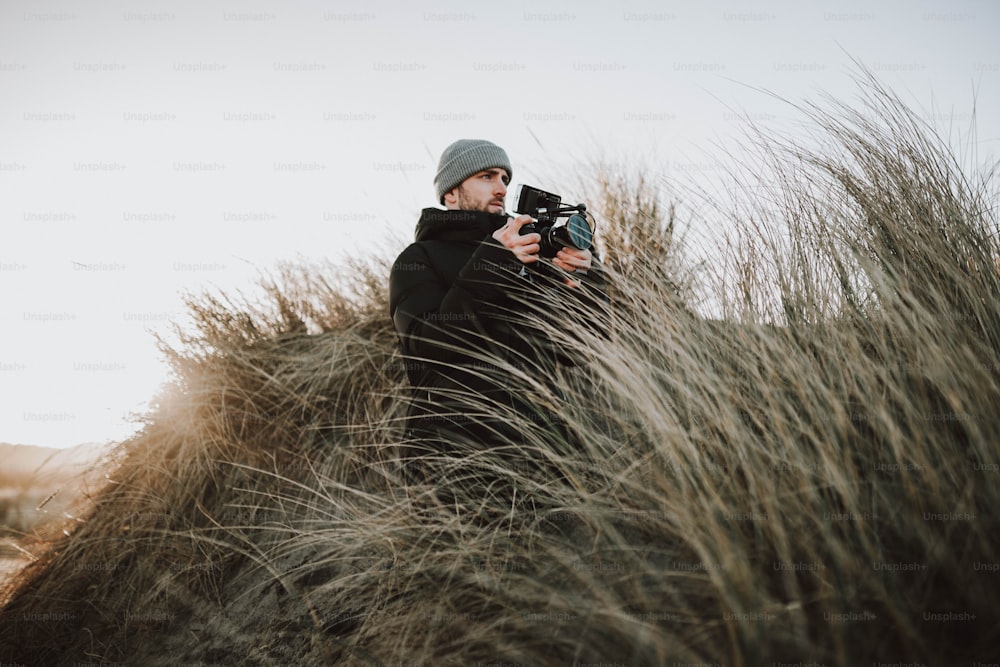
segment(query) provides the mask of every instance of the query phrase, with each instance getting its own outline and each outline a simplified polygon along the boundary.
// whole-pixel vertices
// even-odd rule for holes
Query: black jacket
[[[563,317],[567,311],[559,305],[574,304],[574,313],[603,301],[603,276],[597,261],[579,289],[564,286],[562,279],[533,267],[528,270],[510,251],[492,238],[492,233],[507,222],[507,216],[475,211],[462,211],[425,208],[416,227],[416,239],[394,262],[390,278],[390,312],[405,360],[408,377],[415,394],[410,414],[459,413],[470,411],[469,398],[485,399],[518,409],[518,402],[512,393],[510,378],[520,370],[543,377],[549,375],[558,355],[538,329],[539,317]]]

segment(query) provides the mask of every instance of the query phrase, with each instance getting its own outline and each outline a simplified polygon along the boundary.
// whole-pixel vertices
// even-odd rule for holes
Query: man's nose
[[[495,195],[501,197],[505,197],[507,189],[506,185],[502,181],[498,179],[497,184],[495,188]]]

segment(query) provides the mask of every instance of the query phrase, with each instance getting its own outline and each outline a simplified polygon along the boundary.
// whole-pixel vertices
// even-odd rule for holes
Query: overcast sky
[[[248,290],[258,274],[281,260],[331,259],[406,244],[420,208],[433,205],[433,173],[442,148],[459,137],[489,138],[506,148],[514,164],[514,181],[549,187],[599,152],[621,159],[653,155],[666,176],[699,175],[719,168],[709,155],[750,120],[792,132],[795,115],[761,88],[797,102],[824,92],[849,100],[858,94],[851,81],[856,57],[947,135],[967,137],[975,92],[980,161],[997,154],[1000,120],[1000,5],[989,1],[801,2],[436,2],[407,5],[401,2],[60,2],[5,0],[0,7],[0,316],[0,441],[53,446],[122,439],[135,428],[125,417],[144,406],[168,376],[151,334],[183,319],[182,293],[207,289]]]

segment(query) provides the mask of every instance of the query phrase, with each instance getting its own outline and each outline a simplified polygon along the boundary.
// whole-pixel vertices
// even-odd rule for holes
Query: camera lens
[[[570,243],[575,247],[582,250],[590,248],[592,244],[593,234],[590,226],[585,217],[578,214],[573,214],[569,219],[566,225]]]

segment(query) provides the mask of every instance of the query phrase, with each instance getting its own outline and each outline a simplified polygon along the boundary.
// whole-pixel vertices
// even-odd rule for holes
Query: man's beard
[[[490,212],[490,206],[492,201],[498,201],[494,196],[484,200],[478,201],[469,196],[462,187],[459,187],[457,198],[457,205],[459,210],[477,211]],[[503,200],[499,200],[502,208]]]

